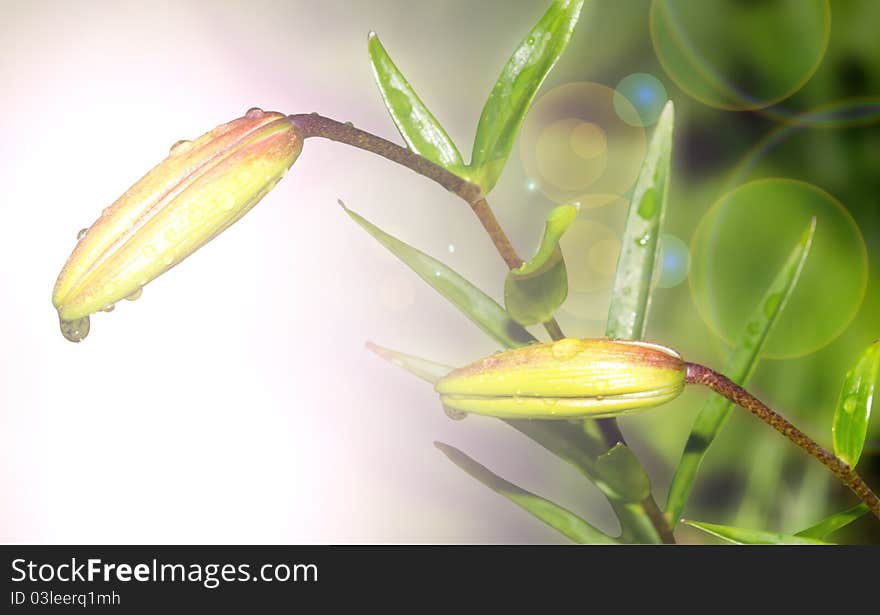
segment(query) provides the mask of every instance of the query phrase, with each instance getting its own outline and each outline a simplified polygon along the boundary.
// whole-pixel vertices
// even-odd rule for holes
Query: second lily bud
[[[454,371],[438,381],[435,388],[447,410],[506,418],[563,419],[610,417],[634,412],[664,403],[678,396],[685,385],[686,365],[678,353],[662,346],[643,342],[602,339],[575,339],[567,338],[551,343],[532,345],[496,354]]]

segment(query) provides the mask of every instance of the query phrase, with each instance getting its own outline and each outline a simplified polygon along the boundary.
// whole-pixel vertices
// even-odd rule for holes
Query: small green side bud
[[[72,341],[81,341],[89,331],[88,316],[94,312],[111,310],[116,302],[124,298],[136,299],[144,285],[180,262],[245,214],[282,178],[301,152],[303,140],[295,125],[284,114],[253,108],[242,117],[217,127],[193,141],[179,141],[172,146],[169,155],[106,209],[91,227],[82,231],[75,248],[57,279],[52,301],[58,312],[64,337]]]
[[[679,395],[685,385],[686,367],[680,356],[669,348],[644,342],[602,339],[577,339],[567,338],[551,343],[532,345],[489,356],[465,367],[453,371],[438,381],[435,387],[444,406],[449,410],[506,418],[556,419],[599,418],[631,413],[664,403]]]

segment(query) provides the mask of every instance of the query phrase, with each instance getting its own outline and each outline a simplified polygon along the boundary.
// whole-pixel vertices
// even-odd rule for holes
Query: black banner
[[[771,594],[804,601],[846,595],[852,606],[874,575],[879,550],[875,547],[672,547],[433,546],[45,546],[3,545],[3,613],[52,612],[83,610],[122,613],[146,613],[193,608],[243,612],[269,608],[379,606],[402,605],[416,611],[444,605],[450,608],[473,606],[476,596],[495,605],[552,604],[561,598],[582,602],[585,610],[598,599],[629,607],[638,602],[674,608],[710,591],[726,604],[754,596]]]

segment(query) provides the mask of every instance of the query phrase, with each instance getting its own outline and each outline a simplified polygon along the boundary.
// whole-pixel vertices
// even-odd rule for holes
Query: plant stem
[[[519,257],[505,232],[498,222],[480,187],[423,157],[409,149],[355,127],[350,123],[342,123],[315,113],[287,116],[299,130],[302,138],[319,137],[346,144],[371,152],[392,161],[436,182],[468,203],[482,224],[499,254],[510,269],[518,268],[525,262]],[[660,511],[653,497],[649,496],[640,505],[662,541],[669,544],[675,542],[670,525]],[[603,437],[609,449],[619,442],[626,443],[614,419],[599,420],[603,433]],[[543,324],[551,338],[557,341],[565,336],[554,317]]]
[[[342,123],[315,113],[291,115],[287,117],[299,128],[303,138],[320,137],[354,146],[386,158],[436,182],[468,203],[476,214],[499,253],[509,268],[513,269],[521,266],[523,262],[517,254],[505,232],[501,227],[478,185],[471,183],[446,169],[421,156],[409,149],[357,128],[349,123]]]
[[[755,416],[775,429],[827,467],[833,473],[866,504],[874,515],[880,518],[880,499],[851,467],[803,433],[792,424],[744,389],[723,375],[707,367],[693,363],[687,363],[687,374],[686,381],[690,383],[704,385],[739,406],[747,410]]]

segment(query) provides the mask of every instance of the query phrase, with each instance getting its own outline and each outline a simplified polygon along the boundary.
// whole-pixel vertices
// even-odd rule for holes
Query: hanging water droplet
[[[347,121],[343,123],[345,124],[344,125],[348,127],[354,127],[353,123],[351,121]]]
[[[320,115],[316,112],[311,112],[310,115],[313,116],[317,116]]]
[[[69,341],[78,343],[84,339],[88,335],[90,328],[90,321],[88,315],[80,319],[72,321],[68,321],[60,320],[60,329],[63,336]]]
[[[467,417],[467,413],[461,411],[455,410],[444,405],[444,411],[448,418],[458,421],[465,419]]]
[[[259,119],[264,115],[264,111],[260,108],[254,107],[247,110],[245,117],[249,119]]]
[[[83,228],[78,231],[77,236],[77,240],[80,240],[85,236],[89,229],[87,228]]]
[[[533,36],[529,36],[527,40],[528,45],[532,45],[535,43],[535,39]]]
[[[124,298],[129,301],[134,301],[141,297],[143,291],[143,287],[139,287],[138,289],[129,295]]]
[[[112,312],[115,308],[115,304],[110,303],[100,311],[108,313]]]
[[[192,149],[193,145],[192,141],[184,139],[179,140],[172,145],[169,153],[172,155],[178,155],[183,153]]]

